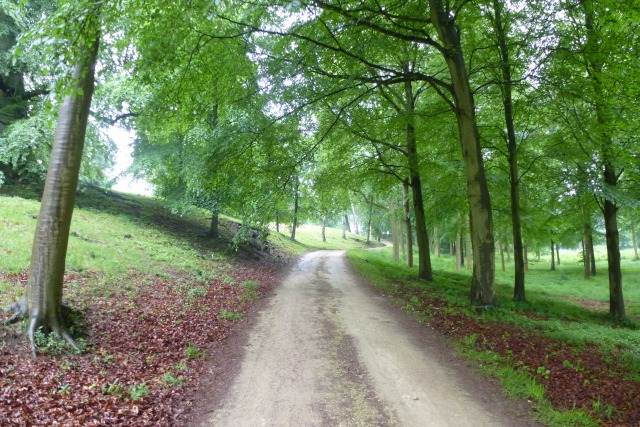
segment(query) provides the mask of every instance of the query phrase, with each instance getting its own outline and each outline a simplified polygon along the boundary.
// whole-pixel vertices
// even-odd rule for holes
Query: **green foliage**
[[[102,393],[106,395],[110,395],[120,397],[124,396],[123,395],[123,388],[121,384],[120,383],[118,378],[116,378],[113,382],[109,383],[101,388]]]
[[[218,315],[218,319],[229,320],[238,320],[242,319],[242,314],[236,313],[235,312],[224,309],[222,309]]]
[[[146,383],[147,382],[143,382],[139,384],[133,384],[127,389],[127,393],[132,401],[135,401],[141,399],[149,394],[150,391]]]
[[[56,392],[57,394],[61,395],[68,396],[72,394],[72,392],[71,388],[69,384],[64,384],[60,386]]]
[[[53,333],[47,333],[43,332],[42,328],[40,328],[34,332],[34,343],[39,353],[55,356],[63,354],[78,353],[67,341]]]
[[[196,346],[190,343],[189,343],[185,350],[185,355],[188,359],[201,358],[206,357],[206,351],[200,349]]]
[[[186,381],[186,379],[179,377],[174,376],[170,371],[168,371],[163,374],[161,379],[162,383],[165,387],[179,386],[184,384]]]
[[[207,289],[201,286],[196,286],[189,288],[187,292],[187,300],[188,302],[192,302],[199,298],[207,295]]]
[[[260,296],[259,287],[259,282],[257,281],[249,280],[242,283],[244,289],[241,295],[241,300],[250,302],[255,300]]]

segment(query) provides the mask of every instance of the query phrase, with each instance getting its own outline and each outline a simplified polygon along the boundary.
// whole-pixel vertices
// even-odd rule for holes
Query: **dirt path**
[[[495,385],[470,371],[427,326],[418,324],[370,288],[354,278],[341,251],[319,251],[305,255],[279,288],[259,317],[250,334],[239,372],[223,399],[218,401],[200,425],[231,426],[500,426],[534,425],[522,407],[501,397]]]

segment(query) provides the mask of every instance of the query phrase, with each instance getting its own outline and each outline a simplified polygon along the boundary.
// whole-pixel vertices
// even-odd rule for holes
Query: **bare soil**
[[[289,425],[322,426],[532,426],[536,425],[527,402],[514,402],[503,397],[497,384],[474,371],[453,353],[447,339],[416,321],[371,287],[357,279],[349,268],[342,251],[318,251],[303,256],[258,314],[234,332],[234,337],[222,344],[213,359],[224,358],[225,370],[209,369],[202,381],[201,396],[188,416],[188,424],[194,426],[222,425],[228,426]]]

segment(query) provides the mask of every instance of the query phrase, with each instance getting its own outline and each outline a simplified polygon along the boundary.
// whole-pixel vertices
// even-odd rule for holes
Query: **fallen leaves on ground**
[[[164,426],[180,424],[182,414],[190,405],[187,389],[196,379],[204,367],[206,350],[218,344],[228,336],[236,318],[240,318],[250,301],[275,284],[276,278],[273,270],[260,265],[236,265],[220,277],[204,281],[182,277],[130,275],[126,280],[135,283],[137,292],[126,291],[135,287],[123,285],[122,291],[99,297],[83,295],[85,327],[88,333],[89,352],[71,356],[42,354],[32,359],[22,336],[5,336],[5,346],[0,349],[0,426],[49,426],[54,425],[77,426]],[[66,277],[65,283],[85,281],[82,276],[72,273]],[[10,278],[16,282],[24,282],[26,277],[24,273]],[[256,290],[245,284],[249,281],[259,285]]]
[[[581,348],[546,336],[542,332],[514,325],[485,320],[480,316],[469,316],[463,307],[455,307],[435,295],[428,293],[420,293],[423,304],[417,309],[429,315],[429,325],[439,332],[459,339],[475,335],[475,341],[478,351],[490,350],[508,359],[515,368],[528,373],[544,386],[546,398],[557,408],[568,410],[579,408],[600,419],[604,426],[640,426],[640,384],[625,378],[626,371],[615,358],[615,355],[606,355],[601,352],[597,345],[591,344]],[[413,296],[408,294],[407,301]]]

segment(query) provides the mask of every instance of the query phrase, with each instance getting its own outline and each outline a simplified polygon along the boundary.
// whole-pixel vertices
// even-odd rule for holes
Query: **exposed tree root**
[[[21,299],[14,303],[8,306],[3,309],[5,313],[10,313],[11,317],[3,322],[6,325],[16,323],[24,319],[27,315],[27,309],[26,298],[22,297]]]
[[[30,343],[31,351],[33,357],[37,357],[37,347],[35,343],[35,335],[38,330],[42,329],[46,333],[52,333],[58,338],[66,342],[76,351],[81,351],[81,347],[77,343],[70,335],[66,327],[64,328],[62,318],[54,322],[46,322],[41,316],[34,315],[30,319],[26,335]],[[5,308],[4,311],[11,314],[10,318],[4,321],[5,325],[16,323],[28,317],[28,310],[25,296],[21,299]],[[68,309],[64,305],[62,309]],[[52,324],[45,324],[47,323],[54,323]]]

